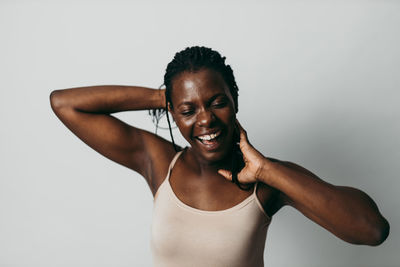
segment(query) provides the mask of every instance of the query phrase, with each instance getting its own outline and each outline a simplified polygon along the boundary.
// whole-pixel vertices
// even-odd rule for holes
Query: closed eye
[[[227,104],[227,102],[216,102],[218,103],[214,103],[213,106],[213,107],[222,108],[220,107],[225,107]]]
[[[222,98],[223,99],[216,99],[216,100],[212,102],[212,107],[217,108],[222,108],[226,106],[227,106],[228,102],[226,99]]]
[[[195,112],[192,110],[184,110],[179,113],[184,116],[189,116],[193,114]]]

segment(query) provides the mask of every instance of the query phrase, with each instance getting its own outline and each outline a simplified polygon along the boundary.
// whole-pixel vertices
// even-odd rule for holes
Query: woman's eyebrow
[[[183,105],[192,105],[193,103],[189,101],[183,101],[185,102],[180,102],[182,103],[178,104],[177,108],[178,108]]]
[[[219,93],[211,97],[208,101],[208,103],[209,103],[213,102],[216,98],[221,97],[227,97],[225,93]]]
[[[209,99],[207,101],[208,104],[214,101],[216,98],[221,97],[227,97],[225,93],[218,93],[214,95]],[[193,102],[189,101],[186,101],[179,103],[177,106],[178,109],[180,106],[187,105],[193,105]]]

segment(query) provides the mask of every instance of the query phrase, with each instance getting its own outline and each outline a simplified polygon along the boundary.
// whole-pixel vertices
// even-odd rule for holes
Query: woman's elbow
[[[351,231],[353,233],[345,238],[342,237],[342,240],[355,245],[360,245],[377,246],[383,243],[387,238],[389,234],[390,230],[390,226],[388,222],[382,215],[379,219],[373,222],[370,219],[367,224],[367,221],[364,221],[363,226],[359,225],[359,228],[356,228]]]
[[[59,110],[66,107],[71,107],[71,98],[66,94],[66,90],[64,89],[60,89],[58,90],[53,90],[50,94],[49,98],[51,107],[54,111]]]
[[[367,241],[366,245],[374,246],[377,246],[383,243],[387,238],[389,234],[390,230],[390,226],[388,222],[385,218],[382,217],[379,223],[376,224],[371,231],[371,232],[368,242]]]
[[[50,103],[53,110],[54,110],[60,107],[61,105],[61,103],[59,95],[59,90],[53,90],[50,94],[49,99],[50,97]]]

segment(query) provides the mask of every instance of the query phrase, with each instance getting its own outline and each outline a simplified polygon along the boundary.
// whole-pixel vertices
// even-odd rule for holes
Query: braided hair
[[[172,86],[173,79],[183,72],[195,72],[204,69],[211,69],[221,74],[229,89],[233,99],[236,113],[238,112],[238,88],[234,77],[232,68],[228,65],[225,62],[226,57],[222,57],[219,52],[203,46],[193,46],[176,53],[172,61],[167,65],[166,72],[164,76],[165,94],[166,103],[165,104],[165,108],[149,111],[156,125],[156,132],[158,127],[158,123],[162,116],[166,115],[169,127],[169,130],[171,138],[175,151],[179,151],[175,143],[173,137],[170,119],[167,111],[168,109],[168,103],[172,108],[171,94],[173,89]],[[243,186],[238,180],[237,175],[244,166],[243,158],[239,146],[235,143],[239,141],[239,135],[237,130],[237,134],[233,150],[233,154],[231,166],[232,178],[232,182],[236,184],[240,189],[249,190],[252,186]]]

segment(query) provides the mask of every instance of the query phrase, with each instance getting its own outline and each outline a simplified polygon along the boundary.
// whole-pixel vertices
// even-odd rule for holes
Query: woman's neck
[[[233,153],[228,152],[226,156],[221,160],[217,161],[208,161],[195,153],[194,151],[189,148],[182,152],[186,154],[187,155],[183,155],[187,161],[188,164],[192,167],[194,171],[198,172],[200,174],[210,173],[215,173],[220,169],[222,169],[231,170],[232,166],[232,161]]]

